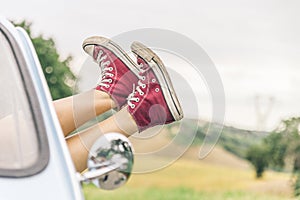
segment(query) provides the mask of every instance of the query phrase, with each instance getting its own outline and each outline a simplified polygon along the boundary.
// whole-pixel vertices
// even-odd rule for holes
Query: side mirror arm
[[[116,170],[122,166],[118,163],[116,163],[102,168],[89,171],[88,171],[84,173],[80,176],[80,182],[91,182],[91,181],[111,172]]]

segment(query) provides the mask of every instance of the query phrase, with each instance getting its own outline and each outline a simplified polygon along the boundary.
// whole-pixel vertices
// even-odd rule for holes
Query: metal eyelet
[[[155,83],[157,81],[154,79],[152,79],[152,83]]]
[[[155,92],[159,92],[159,88],[157,88],[156,87]]]
[[[144,89],[145,87],[146,89],[146,84],[143,84],[141,87]]]
[[[139,102],[139,98],[138,98],[134,101]]]
[[[104,87],[108,88],[111,86],[107,85]]]
[[[141,92],[138,94],[143,95],[144,95],[144,92]]]
[[[143,82],[146,78],[145,76],[142,76],[142,77]]]
[[[113,70],[113,67],[110,67],[108,68],[110,72],[111,71]]]
[[[108,81],[109,83],[113,83],[111,82],[114,80],[110,79]]]
[[[130,106],[132,109],[136,107],[135,106],[134,104],[130,104],[132,105]]]

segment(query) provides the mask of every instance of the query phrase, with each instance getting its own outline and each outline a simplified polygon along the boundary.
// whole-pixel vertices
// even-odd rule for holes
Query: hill
[[[133,135],[130,139],[134,147],[137,161],[136,164],[136,168],[140,169],[146,162],[148,166],[154,163],[150,163],[139,155],[159,156],[168,157],[169,161],[170,162],[174,161],[176,156],[180,156],[194,161],[199,159],[200,148],[203,150],[213,149],[202,161],[210,164],[226,166],[234,168],[247,169],[251,168],[248,162],[244,159],[245,153],[249,146],[259,142],[269,133],[265,132],[260,132],[244,130],[231,127],[224,126],[215,146],[213,146],[218,134],[218,130],[220,130],[220,125],[213,123],[210,124],[206,122],[189,119],[185,119],[180,123],[175,123],[167,126],[155,128],[145,132]],[[163,165],[164,161],[160,163],[157,161],[157,165]],[[172,145],[167,152],[167,147]],[[164,152],[160,154],[156,152],[162,151]],[[204,143],[205,136],[207,141]],[[157,158],[152,158],[157,160]]]
[[[219,146],[223,148],[227,151],[241,158],[245,158],[245,153],[248,148],[252,145],[258,143],[270,133],[266,132],[263,132],[240,129],[229,126],[221,126],[220,124],[190,119],[188,119],[179,124],[174,124],[169,127],[169,130],[174,130],[174,126],[181,126],[181,131],[185,133],[195,132],[195,127],[197,127],[196,132],[195,138],[192,145],[202,145],[205,140],[205,144],[210,144],[215,143]]]

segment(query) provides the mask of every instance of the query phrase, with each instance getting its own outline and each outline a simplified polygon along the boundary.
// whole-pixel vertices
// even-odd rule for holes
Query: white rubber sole
[[[94,45],[98,45],[106,48],[113,52],[118,58],[122,60],[123,64],[124,62],[126,66],[138,76],[140,70],[136,63],[133,61],[121,47],[111,40],[107,38],[99,36],[93,36],[84,40],[83,44],[82,45],[83,50],[88,54],[93,57],[93,47]]]
[[[166,100],[166,102],[175,120],[178,121],[183,118],[183,112],[181,106],[174,89],[170,78],[165,66],[164,65],[160,58],[150,49],[141,43],[139,42],[133,42],[131,46],[131,49],[134,54],[141,57],[142,58],[148,63],[153,70],[161,86],[163,94]]]

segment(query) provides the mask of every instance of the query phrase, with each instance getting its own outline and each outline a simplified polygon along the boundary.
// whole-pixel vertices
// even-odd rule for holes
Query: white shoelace
[[[107,83],[112,83],[112,79],[108,77],[113,77],[114,75],[114,74],[110,72],[114,69],[111,67],[109,67],[110,63],[110,61],[107,61],[107,55],[103,55],[103,51],[101,49],[99,52],[96,60],[100,67],[101,71],[101,79],[98,84],[100,86],[102,86],[108,88],[111,86]]]
[[[134,83],[133,85],[133,89],[132,94],[131,92],[127,98],[127,102],[128,106],[130,106],[132,109],[135,108],[135,104],[131,103],[134,102],[132,101],[139,102],[140,98],[139,97],[135,97],[136,92],[140,92],[139,93],[142,97],[145,94],[143,90],[141,90],[146,88],[146,84],[142,82],[145,81],[146,77],[143,74],[148,70],[144,70],[142,69],[143,65],[141,64],[140,64],[140,75],[137,77],[139,78],[137,87],[136,88]]]

